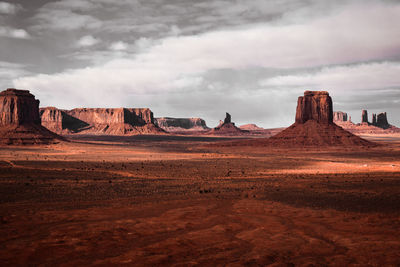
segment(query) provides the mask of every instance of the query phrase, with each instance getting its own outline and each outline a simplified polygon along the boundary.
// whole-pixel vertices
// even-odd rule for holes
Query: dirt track
[[[0,265],[85,265],[90,264],[111,265],[239,265],[333,265],[340,266],[356,264],[376,266],[400,264],[400,240],[398,233],[400,225],[400,150],[397,142],[377,148],[358,150],[336,150],[312,151],[268,150],[264,148],[222,147],[213,148],[212,144],[226,140],[217,138],[134,137],[120,140],[89,139],[45,147],[0,147]]]

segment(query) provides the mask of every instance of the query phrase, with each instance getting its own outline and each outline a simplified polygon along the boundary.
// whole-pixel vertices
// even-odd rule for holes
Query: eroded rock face
[[[226,112],[226,116],[224,120],[224,123],[231,123],[231,115],[230,114]]]
[[[159,127],[167,131],[178,131],[191,130],[196,131],[207,130],[209,129],[206,124],[206,123],[203,119],[199,118],[176,118],[165,117],[161,118],[156,118],[154,119],[154,123]]]
[[[367,110],[362,110],[362,114],[361,123],[369,123],[368,118],[368,114]]]
[[[45,128],[41,125],[41,121],[39,113],[39,100],[36,100],[34,96],[27,90],[8,89],[0,93],[0,144],[48,144],[57,142],[64,139]]]
[[[376,126],[381,128],[386,129],[390,127],[390,123],[389,125],[387,118],[387,113],[385,112],[381,113],[379,113],[376,118]]]
[[[70,110],[61,110],[54,108],[43,108],[41,111],[43,125],[56,132],[66,134],[70,133],[93,134],[121,135],[146,134],[164,132],[154,124],[153,114],[150,109],[146,108],[78,108]]]
[[[372,124],[375,125],[377,124],[377,115],[373,113],[372,116]]]
[[[14,125],[33,124],[40,125],[39,106],[39,100],[36,100],[34,96],[30,94],[28,90],[21,90],[10,88],[0,93],[0,125]]]
[[[347,113],[340,111],[336,111],[338,112],[334,112],[333,117],[333,121],[336,122],[344,122],[348,121],[348,117]]]
[[[309,120],[314,120],[319,123],[329,124],[333,123],[333,111],[332,100],[328,92],[324,91],[305,91],[303,96],[299,97],[297,106],[296,115],[296,122],[301,124],[306,122]]]

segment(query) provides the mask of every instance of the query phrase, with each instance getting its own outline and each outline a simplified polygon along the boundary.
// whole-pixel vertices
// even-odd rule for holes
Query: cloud
[[[32,28],[36,30],[53,30],[62,31],[83,29],[87,29],[91,30],[100,28],[102,25],[102,21],[90,15],[77,13],[69,9],[59,8],[50,4],[47,4],[41,8],[39,13],[35,15],[33,19],[36,23]]]
[[[2,61],[0,61],[0,91],[1,91],[12,86],[13,84],[13,80],[19,77],[28,75],[32,74],[25,70],[27,66],[20,64]]]
[[[12,38],[21,39],[30,39],[31,37],[29,33],[23,29],[16,29],[5,26],[0,26],[0,36]]]
[[[330,90],[347,93],[350,90],[361,90],[361,91],[377,89],[398,88],[400,89],[400,62],[376,62],[374,63],[367,63],[344,66],[325,67],[314,73],[309,73],[307,72],[293,75],[279,76],[260,81],[260,86],[277,88],[298,87],[306,88],[312,90]]]
[[[129,49],[128,48],[128,44],[124,42],[120,41],[116,42],[115,42],[110,45],[110,49],[116,51],[120,51]]]
[[[19,5],[17,4],[13,4],[6,2],[2,2],[1,0],[0,5],[0,14],[15,14],[23,8]]]
[[[145,99],[155,99],[155,95],[159,96],[167,94],[173,96],[183,92],[186,97],[199,95],[205,101],[212,88],[205,77],[211,72],[221,70],[231,70],[235,76],[253,69],[263,69],[275,72],[279,70],[298,72],[291,75],[280,75],[263,80],[261,84],[243,83],[240,88],[229,83],[225,86],[214,86],[222,92],[221,96],[238,95],[252,99],[247,93],[257,93],[264,98],[253,112],[260,110],[266,114],[273,113],[271,109],[262,109],[262,104],[273,99],[278,99],[282,102],[290,98],[289,93],[295,93],[294,99],[306,88],[293,89],[296,85],[307,86],[313,83],[317,86],[359,86],[363,88],[358,82],[363,79],[380,90],[396,83],[376,81],[374,85],[373,75],[382,75],[389,81],[397,70],[396,63],[382,62],[400,56],[400,38],[397,25],[400,25],[400,5],[392,2],[369,2],[369,4],[350,4],[333,10],[320,16],[306,16],[299,20],[293,15],[291,21],[285,17],[272,23],[248,24],[229,29],[221,29],[199,34],[170,36],[157,40],[150,38],[139,39],[130,47],[125,39],[110,45],[114,58],[100,64],[53,74],[41,74],[14,80],[16,86],[28,88],[36,88],[40,94],[52,95],[54,100],[68,106],[77,104],[96,106],[126,103],[129,95],[138,95]],[[231,97],[225,97],[230,101],[251,106],[251,101],[241,101]],[[186,110],[190,110],[190,101],[183,100]],[[230,11],[234,13],[248,12],[238,8]],[[314,73],[302,75],[301,70],[308,72],[314,68]],[[179,34],[186,33],[178,22]],[[364,65],[359,62],[383,61]],[[390,77],[384,73],[384,68],[389,68]],[[362,71],[370,73],[371,77],[363,76]],[[353,77],[346,76],[346,71],[351,72]],[[279,104],[275,109],[283,111]],[[206,109],[214,108],[209,104]],[[253,10],[248,16],[253,17]],[[289,106],[284,111],[291,110]]]
[[[87,35],[82,37],[77,41],[77,45],[80,47],[89,47],[94,45],[100,42],[99,40],[90,35]]]

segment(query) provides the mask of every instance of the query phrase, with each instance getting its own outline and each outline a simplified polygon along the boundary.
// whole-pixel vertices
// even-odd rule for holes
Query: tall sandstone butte
[[[13,144],[43,144],[52,143],[62,138],[41,126],[41,121],[39,113],[39,100],[36,100],[34,96],[27,90],[21,90],[10,88],[0,93],[0,143]]]
[[[291,147],[301,147],[312,146],[316,147],[329,146],[372,146],[374,144],[350,133],[334,123],[333,122],[333,107],[332,100],[327,91],[305,91],[303,96],[298,97],[295,121],[291,126],[274,136],[270,138],[267,142],[269,145]]]
[[[385,112],[381,113],[379,113],[376,117],[376,126],[380,127],[381,128],[386,129],[390,127],[391,126],[388,122],[387,117],[387,113]]]
[[[362,110],[362,114],[361,123],[369,123],[368,118],[368,114],[367,110]]]
[[[27,90],[21,90],[10,88],[0,93],[0,126],[12,125],[35,124],[40,125],[41,122],[39,114],[39,100],[36,100],[34,96]]]
[[[311,119],[317,121],[315,122],[327,124],[333,123],[333,109],[332,100],[328,92],[324,91],[305,91],[303,97],[299,97],[297,106],[295,122],[301,124]]]

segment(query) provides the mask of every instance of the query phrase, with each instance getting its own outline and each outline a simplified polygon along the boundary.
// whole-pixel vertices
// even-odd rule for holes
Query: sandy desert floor
[[[230,138],[181,136],[87,137],[74,138],[71,142],[48,146],[0,147],[0,266],[40,266],[119,265],[158,266],[163,265],[186,266],[190,265],[207,266],[223,265],[236,266],[352,266],[400,266],[400,135],[388,136],[364,136],[383,145],[367,149],[344,148],[340,149],[277,149],[265,147],[227,147],[215,145]]]

